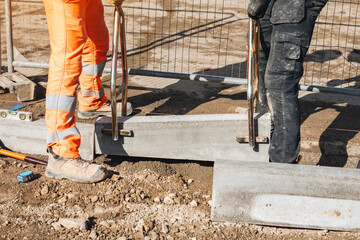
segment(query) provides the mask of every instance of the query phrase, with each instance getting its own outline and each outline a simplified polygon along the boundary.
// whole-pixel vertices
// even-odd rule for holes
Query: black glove
[[[251,18],[256,20],[264,16],[268,6],[271,0],[250,0],[250,2],[248,6],[248,16]]]

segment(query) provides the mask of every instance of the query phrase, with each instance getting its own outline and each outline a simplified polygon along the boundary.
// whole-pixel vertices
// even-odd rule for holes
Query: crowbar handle
[[[248,121],[249,139],[249,143],[250,147],[254,148],[256,143],[255,131],[254,114],[256,106],[256,102],[258,98],[259,79],[258,68],[258,56],[259,48],[260,26],[259,21],[257,20],[250,19],[248,41],[248,54],[247,77],[247,90],[248,112]]]
[[[33,157],[18,153],[13,152],[8,150],[6,150],[0,147],[0,154],[3,155],[17,159],[31,163],[36,164],[47,165],[47,162]]]
[[[119,133],[117,117],[117,97],[121,92],[122,96],[121,100],[122,108],[121,116],[127,116],[127,96],[128,74],[127,58],[126,47],[125,22],[125,16],[123,10],[121,6],[116,6],[114,13],[114,20],[113,43],[112,53],[111,74],[110,84],[111,94],[111,100],[112,122],[112,136],[114,141],[117,141],[119,138]],[[122,83],[118,90],[116,85],[117,67],[117,59],[119,43],[120,38],[121,61],[122,65]]]

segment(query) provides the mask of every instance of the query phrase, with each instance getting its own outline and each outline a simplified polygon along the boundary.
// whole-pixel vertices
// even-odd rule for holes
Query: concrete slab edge
[[[44,119],[36,120],[31,122],[18,120],[4,119],[0,119],[0,145],[7,148],[11,150],[27,154],[35,154],[46,155],[46,124]],[[82,141],[79,150],[80,155],[86,160],[93,160],[94,156],[94,140],[95,124],[77,123],[77,127],[82,137]]]
[[[217,221],[245,222],[254,224],[289,227],[321,229],[353,231],[360,231],[360,175],[360,170],[331,167],[322,167],[273,163],[234,161],[216,161],[214,168],[213,191],[212,220]]]

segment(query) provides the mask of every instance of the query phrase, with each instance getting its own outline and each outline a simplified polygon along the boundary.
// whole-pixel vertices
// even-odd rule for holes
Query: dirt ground
[[[108,156],[96,156],[95,162],[105,165],[112,173],[111,177],[97,184],[78,184],[65,180],[61,181],[48,179],[44,176],[44,167],[25,163],[6,157],[0,157],[0,239],[189,239],[360,239],[360,233],[271,227],[240,223],[219,223],[210,221],[213,167],[213,162],[187,162],[181,161]],[[126,6],[129,23],[127,27],[128,39],[129,67],[135,68],[244,77],[246,53],[244,45],[247,22],[245,1],[228,0],[219,8],[214,7],[219,1],[209,0],[206,4],[199,2],[201,11],[197,11],[185,1],[137,1],[129,0]],[[302,111],[300,164],[355,168],[360,160],[360,98],[340,95],[303,92],[299,95]],[[202,114],[233,113],[237,110],[243,111],[246,107],[246,91],[244,87],[218,84],[159,79],[131,75],[129,90],[129,100],[135,109],[134,115],[159,114]],[[318,20],[323,23],[329,21],[334,24],[317,24],[314,45],[310,50],[306,62],[304,83],[346,87],[359,87],[359,38],[355,38],[357,9],[350,4],[357,1],[352,0],[343,7],[333,1],[329,1],[329,6]],[[49,49],[45,17],[41,0],[24,1],[13,1],[14,39],[15,45],[24,57],[33,61],[48,61]],[[44,118],[45,108],[44,92],[40,92],[36,101],[26,102],[21,110],[33,112],[35,118]],[[35,82],[44,82],[47,78],[47,71],[17,68]],[[9,108],[17,104],[15,95],[0,92],[0,108]],[[16,174],[30,169],[35,173],[36,179],[28,183],[17,183]],[[1,47],[3,66],[5,61],[6,45],[5,38],[1,37]],[[111,27],[112,11],[108,6],[105,10],[107,24]],[[0,18],[4,35],[4,4],[0,1]],[[104,88],[109,89],[109,78],[104,75]],[[335,15],[335,10],[347,13],[350,8],[349,14]],[[325,46],[336,46],[331,51]],[[335,79],[327,83],[324,78]],[[35,156],[45,160],[47,156]],[[348,39],[343,48],[339,46]]]
[[[108,156],[97,156],[95,162],[103,164],[111,170],[112,176],[104,181],[96,184],[78,184],[65,180],[61,181],[45,178],[43,166],[29,164],[4,157],[0,157],[0,239],[191,239],[360,239],[360,233],[270,227],[253,225],[245,223],[217,223],[210,220],[213,162],[185,162],[181,161]],[[301,132],[302,136],[301,164],[315,164],[333,166],[355,167],[359,158],[358,152],[360,117],[359,98],[342,96],[317,94],[302,94],[300,98],[303,111]],[[131,80],[129,90],[129,101],[133,103],[136,115],[145,115],[150,113],[167,114],[202,114],[235,112],[236,107],[246,107],[246,93],[243,87],[206,83],[181,82],[184,90],[191,86],[196,92],[167,89],[149,90],[137,85]],[[44,118],[44,98],[36,101],[25,103],[23,110],[33,112],[36,118]],[[37,177],[33,182],[19,184],[15,175],[26,170],[32,170]],[[0,108],[10,107],[17,103],[14,94],[0,94]],[[47,156],[36,156],[45,160]]]

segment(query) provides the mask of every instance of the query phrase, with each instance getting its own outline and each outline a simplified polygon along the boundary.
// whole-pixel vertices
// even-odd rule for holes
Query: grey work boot
[[[90,119],[95,118],[101,116],[106,116],[111,117],[111,103],[109,100],[107,103],[98,109],[89,111],[84,111],[78,110],[78,118],[83,119]],[[131,103],[127,102],[127,115],[131,115],[133,111]],[[122,103],[120,102],[118,103],[117,104],[117,112],[118,116],[120,116],[122,111]]]
[[[91,183],[98,182],[104,179],[108,176],[108,171],[104,166],[95,164],[91,164],[82,159],[69,159],[61,157],[54,153],[50,147],[48,150],[49,154],[48,163],[45,173],[46,177],[60,179],[65,178],[69,179],[73,181],[84,183]]]

